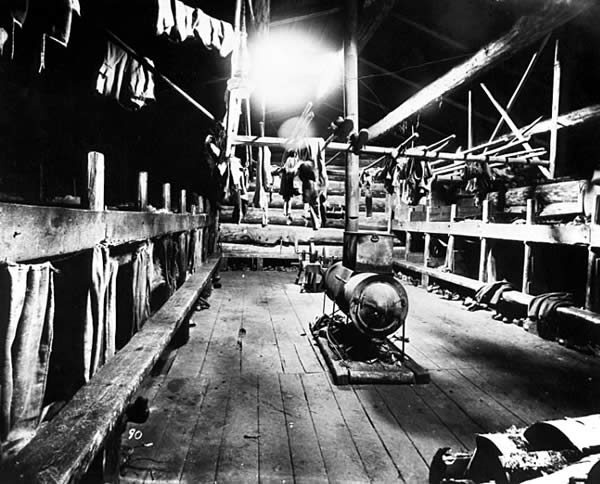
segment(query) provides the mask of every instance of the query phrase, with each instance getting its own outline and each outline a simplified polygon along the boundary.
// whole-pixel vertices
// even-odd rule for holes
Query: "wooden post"
[[[479,274],[478,279],[482,282],[486,282],[486,274],[487,260],[489,252],[488,240],[483,236],[481,239],[480,251],[479,268]],[[489,200],[484,200],[482,203],[482,222],[487,223],[489,222]]]
[[[162,194],[163,204],[163,209],[165,209],[169,211],[171,211],[171,187],[170,183],[164,183],[163,186]]]
[[[561,69],[559,57],[559,42],[557,38],[555,45],[554,56],[553,79],[553,86],[552,107],[551,116],[552,122],[550,134],[550,150],[549,157],[550,165],[549,170],[551,179],[557,176],[556,164],[558,137],[558,122],[560,102]]]
[[[430,253],[431,235],[428,233],[424,233],[424,241],[423,264],[427,268],[429,265]],[[427,287],[429,284],[429,276],[426,274],[422,274],[421,283],[423,287]],[[430,222],[431,216],[431,206],[427,204],[426,211],[426,222]]]
[[[598,286],[597,259],[596,249],[594,246],[590,245],[588,249],[588,261],[586,287],[585,302],[585,308],[592,311],[597,311],[599,305],[597,292]],[[591,216],[592,234],[596,233],[596,229],[600,218],[600,195],[597,195],[595,198]],[[595,244],[598,242],[592,237],[591,243]]]
[[[467,146],[470,150],[473,146],[473,117],[472,96],[472,92],[473,91],[469,90],[468,95],[468,137]]]
[[[182,214],[186,214],[187,212],[187,197],[186,190],[181,188],[180,193],[180,213]]]
[[[409,260],[410,249],[411,249],[412,236],[411,232],[406,232],[405,247],[405,260]]]
[[[533,258],[532,249],[532,244],[526,241],[524,244],[524,259],[523,263],[522,286],[522,292],[526,294],[530,293],[531,282],[530,280]],[[535,203],[534,199],[528,199],[526,207],[526,225],[534,225]]]
[[[104,195],[105,179],[105,166],[104,155],[101,153],[92,151],[88,153],[87,174],[87,208],[96,211],[103,211],[105,207]]]
[[[454,252],[455,242],[455,235],[449,235],[448,239],[448,243],[446,253],[445,267],[451,272],[454,272],[455,266],[455,256]],[[450,222],[451,224],[455,222],[457,217],[457,205],[452,203],[450,214]]]
[[[206,211],[206,206],[205,202],[204,197],[200,196],[198,198],[198,212],[201,213],[205,213]]]
[[[358,62],[357,39],[358,7],[358,0],[346,0],[345,4],[346,8],[344,48],[345,68],[345,87],[346,117],[353,121],[355,129],[359,129],[358,102]],[[359,230],[359,201],[360,197],[359,180],[359,156],[349,151],[347,157],[345,177],[345,208],[345,230],[354,232]],[[348,249],[345,243],[344,252]]]
[[[138,173],[138,195],[137,193],[138,209],[141,211],[146,211],[148,203],[148,173],[144,171]]]

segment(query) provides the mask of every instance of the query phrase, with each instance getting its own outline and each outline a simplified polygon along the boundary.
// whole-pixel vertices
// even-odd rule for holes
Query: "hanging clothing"
[[[131,110],[138,110],[155,100],[154,89],[154,75],[118,46],[112,42],[108,42],[105,58],[98,75],[96,89],[99,94],[115,99],[124,107]],[[145,59],[151,64],[151,59]]]
[[[289,201],[294,196],[299,194],[299,192],[293,183],[297,173],[297,165],[298,159],[294,156],[288,156],[281,171],[281,180],[279,193],[285,201]]]
[[[303,141],[298,149],[298,157],[300,161],[297,167],[297,174],[302,183],[302,192],[303,202],[309,205],[312,224],[314,229],[320,228],[326,221],[326,214],[325,205],[327,197],[328,179],[325,163],[324,150],[324,140],[321,138],[310,138]]]
[[[179,0],[158,0],[158,12],[156,29],[157,35],[165,35],[175,42],[182,42],[190,40],[200,40],[208,50],[216,49],[222,57],[226,57],[233,51],[235,40],[234,28],[230,23],[219,20],[204,13],[201,9],[191,7]]]
[[[54,268],[48,263],[33,265],[9,264],[0,265],[0,463],[14,457],[33,437],[41,419],[52,345],[54,321]]]
[[[372,217],[372,197],[373,175],[371,170],[364,170],[362,173],[359,181],[365,198],[365,205],[366,217]]]
[[[70,38],[73,14],[80,15],[80,5],[79,0],[45,0],[46,14],[46,19],[48,26],[45,34],[50,38],[54,40],[66,48]]]
[[[107,246],[101,244],[92,248],[91,269],[91,279],[87,299],[86,319],[84,325],[83,343],[82,347],[83,353],[83,361],[84,381],[88,382],[100,367],[104,365],[115,352],[116,348],[116,286],[118,267],[118,263],[109,257],[109,250]]]
[[[133,257],[133,273],[131,290],[133,298],[132,317],[131,331],[129,337],[139,331],[150,314],[150,302],[152,279],[154,270],[153,263],[153,242],[146,242],[137,249]]]

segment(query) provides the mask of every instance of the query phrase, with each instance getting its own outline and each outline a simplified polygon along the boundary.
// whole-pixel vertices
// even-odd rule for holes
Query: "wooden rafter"
[[[392,10],[396,3],[396,0],[378,0],[365,7],[361,15],[363,18],[359,25],[357,36],[358,38],[358,51],[361,52],[373,36],[384,20],[385,20]]]
[[[376,139],[386,134],[402,122],[456,89],[470,82],[505,59],[534,42],[540,39],[550,31],[564,24],[592,5],[591,0],[582,0],[578,2],[567,3],[548,1],[544,7],[537,12],[521,18],[506,35],[486,46],[466,61],[457,66],[410,98],[378,122],[369,128],[370,139]]]

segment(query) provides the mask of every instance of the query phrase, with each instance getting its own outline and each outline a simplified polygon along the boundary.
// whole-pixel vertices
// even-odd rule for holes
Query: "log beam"
[[[571,2],[567,3],[550,1],[537,12],[521,18],[508,33],[499,39],[487,45],[468,60],[455,67],[406,101],[379,121],[369,128],[370,139],[376,139],[386,134],[402,122],[456,89],[471,81],[515,53],[540,39],[550,31],[564,24],[591,6],[592,2],[588,0],[583,0],[579,2]]]
[[[374,35],[377,30],[393,9],[396,3],[396,0],[378,0],[377,2],[373,2],[370,6],[365,8],[361,15],[364,19],[359,26],[357,35],[358,43],[358,51],[361,52]]]

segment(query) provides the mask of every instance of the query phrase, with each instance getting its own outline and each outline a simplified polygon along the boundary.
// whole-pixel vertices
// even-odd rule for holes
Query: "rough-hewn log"
[[[489,194],[489,199],[497,209],[502,210],[508,207],[520,206],[525,207],[528,199],[534,199],[540,208],[555,203],[577,203],[583,181],[573,180],[568,181],[556,182],[542,185],[512,188],[507,190],[504,194],[493,192]]]
[[[221,228],[220,235],[222,243],[251,244],[269,247],[283,245],[308,244],[312,242],[318,245],[341,245],[343,240],[343,232],[339,229],[326,228],[315,231],[311,228],[306,227],[288,226],[270,226],[263,227],[251,224],[240,224],[222,223]]]
[[[370,139],[376,139],[386,134],[403,121],[430,105],[459,87],[471,81],[512,54],[540,39],[550,31],[564,24],[586,9],[592,4],[591,0],[583,0],[576,2],[560,2],[548,1],[545,6],[537,12],[521,18],[508,33],[499,39],[487,45],[468,60],[457,66],[410,98],[389,114],[369,128]]]
[[[383,214],[379,215],[370,218],[360,217],[359,222],[360,229],[369,230],[386,230],[387,226],[387,220]],[[284,226],[288,225],[288,218],[284,216],[282,210],[270,210],[269,219],[269,223],[272,225]],[[244,223],[261,225],[262,221],[262,213],[259,209],[249,208],[247,213],[243,218]],[[291,226],[310,227],[311,225],[309,220],[302,217],[302,212],[292,213]],[[233,207],[221,207],[221,222],[228,223],[234,223],[233,212]],[[344,228],[344,223],[343,219],[338,219],[328,218],[326,228]]]
[[[563,128],[573,127],[587,122],[600,120],[600,104],[596,104],[588,107],[573,111],[569,113],[559,116],[557,122],[559,130]],[[552,129],[553,123],[552,119],[547,119],[540,122],[529,131],[530,135],[542,134],[548,132]]]

